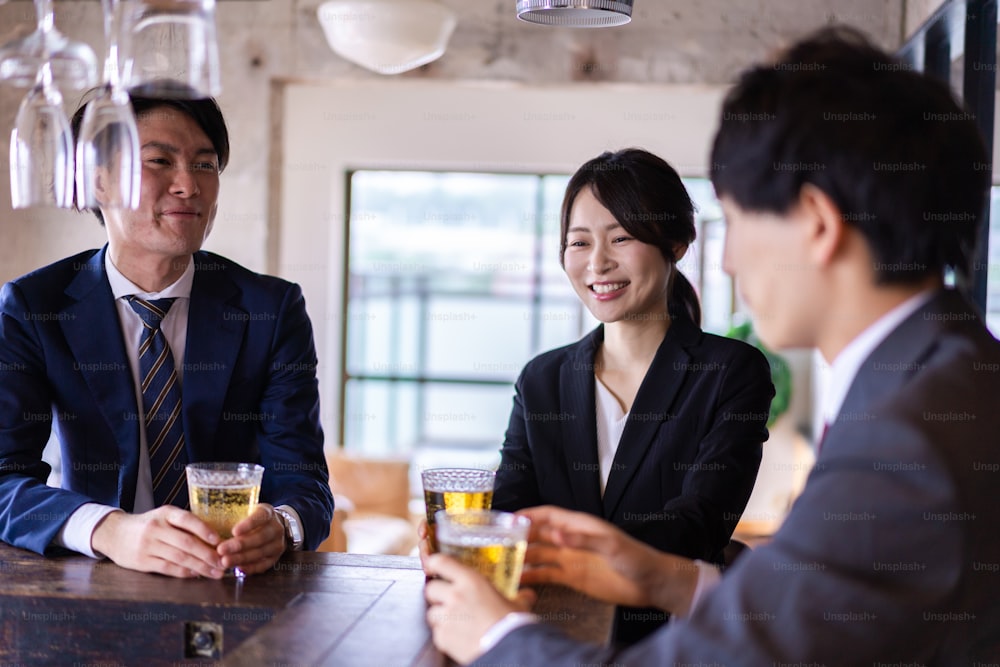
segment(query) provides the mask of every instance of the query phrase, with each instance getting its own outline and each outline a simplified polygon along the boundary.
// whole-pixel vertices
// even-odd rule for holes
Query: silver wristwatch
[[[275,507],[274,510],[283,523],[284,527],[286,543],[286,550],[299,551],[303,550],[304,538],[302,528],[298,519],[294,514],[280,507]]]

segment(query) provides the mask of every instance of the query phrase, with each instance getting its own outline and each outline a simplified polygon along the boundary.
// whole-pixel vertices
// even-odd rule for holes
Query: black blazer
[[[590,513],[610,521],[641,541],[667,552],[718,563],[752,492],[761,458],[761,445],[768,437],[766,423],[774,391],[767,359],[755,348],[739,341],[704,333],[689,318],[676,316],[661,344],[633,402],[602,498],[597,446],[594,359],[604,334],[602,325],[575,344],[544,353],[528,363],[519,378],[495,486],[493,508],[512,511],[545,503]],[[634,644],[664,624],[670,616],[659,609],[616,608],[613,637],[618,644]]]
[[[527,364],[516,383],[516,394],[497,475],[492,507],[510,511],[546,504],[587,512],[608,520],[635,537],[659,549],[689,557],[718,562],[751,494],[761,458],[761,446],[768,436],[766,425],[773,390],[768,362],[758,350],[742,342],[704,333],[690,319],[679,317],[673,321],[637,393],[612,466],[603,499],[601,495],[597,447],[594,362],[596,350],[604,338],[601,325],[577,343],[542,354]]]

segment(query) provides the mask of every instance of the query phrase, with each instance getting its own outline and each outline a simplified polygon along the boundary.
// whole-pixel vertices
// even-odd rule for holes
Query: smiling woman
[[[667,302],[672,299],[697,323],[700,319],[700,307],[692,286],[675,267],[695,239],[694,207],[677,173],[663,160],[645,151],[630,149],[615,154],[607,153],[588,162],[579,169],[568,184],[562,214],[560,258],[577,293],[597,319],[605,322],[591,306],[591,297],[598,302],[616,302],[617,308],[625,307],[620,317],[668,323]],[[638,282],[612,280],[617,270],[633,271]],[[646,181],[655,182],[658,187],[645,189],[637,187]],[[631,172],[627,177],[619,176],[618,171]]]
[[[607,322],[625,318],[637,321],[657,319],[667,322],[667,291],[672,268],[655,246],[640,242],[625,229],[595,195],[591,188],[580,193],[574,206],[563,250],[564,267],[577,294],[599,321]]]
[[[696,293],[675,264],[695,240],[694,207],[676,171],[662,159],[638,148],[603,154],[585,163],[569,181],[561,208],[561,256],[564,269],[582,303],[601,324],[578,342],[543,354],[530,361],[519,377],[496,480],[493,507],[509,511],[549,503],[606,518],[657,549],[719,563],[753,488],[767,431],[765,424],[773,391],[768,364],[761,353],[747,344],[705,333],[699,328],[700,309]],[[638,640],[666,621],[667,615],[654,610],[618,610],[615,638],[625,643]]]

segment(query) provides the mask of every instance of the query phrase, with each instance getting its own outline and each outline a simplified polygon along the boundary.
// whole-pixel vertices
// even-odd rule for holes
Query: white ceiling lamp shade
[[[318,7],[318,17],[328,42],[333,51],[345,59],[372,71],[387,75],[398,74],[416,68],[440,58],[444,53],[451,35],[457,23],[456,15],[450,8],[432,0],[329,0]]]
[[[634,0],[516,0],[517,18],[527,22],[552,26],[582,28],[596,28],[617,26],[630,23]]]

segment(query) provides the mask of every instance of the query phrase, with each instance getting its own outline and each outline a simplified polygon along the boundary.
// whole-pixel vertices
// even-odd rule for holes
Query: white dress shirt
[[[623,410],[618,400],[604,384],[595,376],[595,392],[597,441],[600,477],[600,489],[602,497],[604,493],[613,463],[629,414]]]

